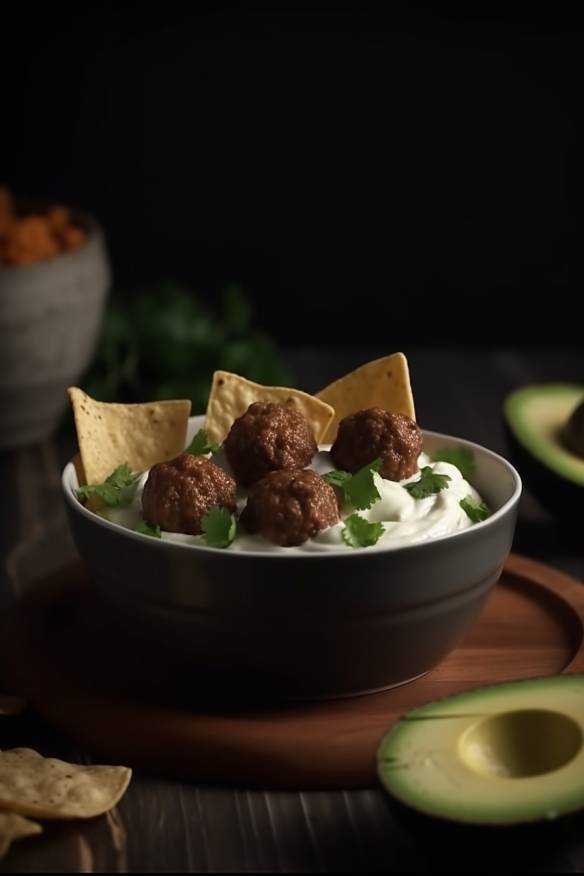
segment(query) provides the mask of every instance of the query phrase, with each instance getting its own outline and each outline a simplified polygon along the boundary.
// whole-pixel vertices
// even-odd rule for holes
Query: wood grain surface
[[[117,630],[109,611],[85,579],[83,567],[75,565],[42,581],[7,617],[0,638],[0,660],[16,688],[45,719],[95,756],[136,767],[154,774],[171,775],[205,782],[279,788],[365,788],[375,784],[375,753],[381,737],[402,714],[413,707],[470,688],[508,680],[584,670],[584,590],[575,579],[523,557],[511,556],[481,615],[461,645],[436,670],[411,684],[373,695],[313,704],[242,706],[220,696],[209,706],[200,687],[195,691],[187,668],[177,678],[174,665],[165,668],[163,659],[132,639],[126,628]]]

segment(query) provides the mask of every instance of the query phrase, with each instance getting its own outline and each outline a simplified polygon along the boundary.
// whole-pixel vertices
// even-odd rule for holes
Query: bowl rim
[[[514,488],[511,497],[490,517],[470,527],[420,542],[394,547],[378,548],[373,551],[365,548],[302,552],[271,551],[229,550],[214,548],[203,545],[194,545],[154,538],[134,531],[104,518],[86,508],[75,496],[72,478],[76,474],[73,461],[67,462],[62,471],[61,482],[66,501],[75,512],[99,527],[143,544],[145,539],[150,548],[157,550],[194,552],[200,555],[225,557],[234,562],[250,559],[280,562],[283,558],[299,561],[347,558],[380,557],[390,555],[401,555],[414,551],[419,553],[451,540],[467,538],[494,526],[518,504],[522,491],[522,482],[519,473],[511,463],[499,454],[473,441],[429,430],[422,430],[424,436],[464,446],[487,456],[502,465],[512,477]],[[203,414],[189,417],[189,422],[203,420]]]

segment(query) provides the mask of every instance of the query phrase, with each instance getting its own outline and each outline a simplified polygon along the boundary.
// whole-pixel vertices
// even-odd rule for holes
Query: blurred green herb
[[[107,309],[94,361],[82,384],[85,391],[98,400],[134,402],[175,398],[191,398],[194,414],[205,411],[213,372],[218,369],[236,372],[254,381],[268,385],[293,385],[292,377],[269,335],[253,328],[250,303],[239,286],[231,284],[223,291],[219,313],[215,312],[183,285],[167,282],[132,295],[113,297]]]

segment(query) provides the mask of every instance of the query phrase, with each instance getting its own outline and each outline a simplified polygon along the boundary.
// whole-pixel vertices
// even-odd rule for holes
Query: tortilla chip
[[[46,819],[91,818],[107,812],[117,804],[127,789],[132,774],[129,768],[117,766],[87,766],[72,764],[53,758],[45,758],[31,749],[21,748],[0,752],[0,810],[18,814]]]
[[[181,454],[186,446],[186,434],[191,405],[190,400],[174,400],[135,404],[104,403],[94,400],[77,387],[70,387],[68,393],[73,409],[82,468],[76,467],[77,473],[83,473],[87,484],[100,484],[120,465],[126,462],[133,471],[145,471],[157,463],[171,459]]]
[[[224,371],[216,371],[213,376],[213,380],[206,413],[206,430],[210,441],[222,441],[228,433],[234,421],[246,411],[250,404],[257,402],[271,402],[285,405],[289,405],[304,415],[312,427],[318,444],[335,415],[333,408],[327,403],[299,390],[283,387],[266,387],[250,381],[236,374]]]
[[[77,478],[78,485],[82,486],[87,484],[87,481],[80,454],[77,453],[72,460],[75,470]]]
[[[375,407],[379,407],[389,411],[401,413],[415,420],[414,402],[410,382],[408,364],[405,355],[400,352],[367,363],[335,381],[317,393],[317,397],[335,408],[335,416],[323,439],[323,443],[331,443],[335,440],[340,420],[356,411]]]
[[[41,825],[27,819],[18,814],[8,813],[0,813],[0,859],[2,859],[8,851],[13,841],[22,838],[42,833],[43,829]]]

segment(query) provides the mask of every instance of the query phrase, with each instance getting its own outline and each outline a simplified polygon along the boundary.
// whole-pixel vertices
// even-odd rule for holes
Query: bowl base
[[[0,617],[0,669],[37,712],[76,743],[99,757],[145,770],[197,781],[243,786],[308,789],[370,787],[376,784],[375,753],[381,738],[406,711],[430,701],[473,688],[519,678],[584,671],[584,590],[579,582],[547,566],[511,555],[483,613],[462,644],[425,678],[376,695],[318,703],[254,704],[249,699],[231,700],[219,688],[214,708],[201,700],[201,691],[192,679],[182,694],[192,702],[188,708],[163,700],[168,693],[162,674],[150,679],[160,699],[145,701],[130,676],[138,677],[139,659],[127,642],[122,662],[109,624],[100,623],[90,639],[83,618],[99,620],[99,604],[80,565],[59,571],[26,594],[17,609]]]

